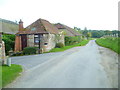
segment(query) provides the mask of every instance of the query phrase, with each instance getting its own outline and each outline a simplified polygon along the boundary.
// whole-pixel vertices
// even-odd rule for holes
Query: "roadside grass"
[[[12,64],[11,67],[10,67],[6,65],[0,66],[1,68],[2,66],[2,87],[4,87],[8,84],[10,83],[18,77],[22,71],[22,67],[19,65]]]
[[[0,62],[0,89],[2,89],[2,67]]]
[[[101,46],[108,48],[109,48],[114,51],[118,53],[119,55],[120,53],[120,47],[119,49],[120,43],[120,38],[110,37],[106,37],[108,38],[102,38],[96,39],[96,43]]]
[[[71,48],[79,46],[83,46],[87,44],[89,41],[90,40],[85,40],[81,41],[81,42],[74,45],[66,46],[65,46],[61,48],[55,48],[51,50],[48,52],[46,53],[53,52],[59,52],[64,51]]]

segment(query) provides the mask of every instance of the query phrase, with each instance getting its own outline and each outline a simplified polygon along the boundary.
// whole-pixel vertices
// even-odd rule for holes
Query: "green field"
[[[66,46],[65,46],[61,48],[55,48],[49,51],[50,52],[57,52],[64,51],[71,48],[79,46],[83,46],[87,44],[89,41],[90,40],[84,40],[79,43],[74,45]]]
[[[8,84],[12,82],[12,81],[16,79],[17,75],[18,77],[22,71],[22,67],[19,65],[12,64],[11,67],[4,65],[4,66],[0,66],[0,69],[2,67],[2,87],[4,87]]]
[[[109,48],[114,51],[118,53],[119,55],[120,53],[120,47],[119,49],[120,43],[120,38],[110,37],[106,37],[108,38],[100,38],[96,40],[96,43],[101,46],[108,48]]]

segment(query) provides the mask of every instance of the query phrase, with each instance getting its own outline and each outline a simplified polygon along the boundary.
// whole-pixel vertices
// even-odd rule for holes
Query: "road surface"
[[[64,51],[65,52],[48,53],[36,55],[26,56],[16,57],[12,57],[12,63],[15,64],[19,64],[23,66],[24,70],[24,71],[20,77],[16,79],[13,83],[9,84],[6,88],[51,88],[117,88],[118,86],[117,79],[118,81],[118,76],[117,72],[118,67],[117,54],[114,52],[108,49],[101,47],[96,44],[94,40],[92,40],[85,46],[77,47]],[[112,69],[111,67],[112,65]]]

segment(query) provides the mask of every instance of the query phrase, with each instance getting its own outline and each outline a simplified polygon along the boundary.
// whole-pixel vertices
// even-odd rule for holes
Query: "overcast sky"
[[[28,26],[30,24],[40,18],[45,19],[51,22],[52,23],[59,23],[57,22],[64,24],[73,28],[74,26],[84,29],[84,27],[87,27],[88,29],[101,30],[113,30],[118,29],[118,1],[120,0],[0,0],[0,9],[1,13],[0,14],[0,18],[1,18],[14,21],[16,20],[19,21],[19,19],[22,19],[24,23],[24,27]]]

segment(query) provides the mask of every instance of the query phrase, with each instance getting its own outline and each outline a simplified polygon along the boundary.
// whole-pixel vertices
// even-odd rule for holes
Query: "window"
[[[35,43],[38,44],[39,42],[39,38],[35,38]]]
[[[31,31],[35,31],[36,29],[34,26],[31,30]]]
[[[38,35],[34,35],[34,42],[35,44],[39,44],[39,36]]]
[[[49,43],[44,43],[44,45],[47,45]]]
[[[35,44],[39,44],[39,40],[40,42],[43,37],[43,34],[35,34],[34,37],[34,42]],[[39,37],[39,35],[40,35],[40,36]]]
[[[38,35],[34,35],[34,37],[40,37]]]

